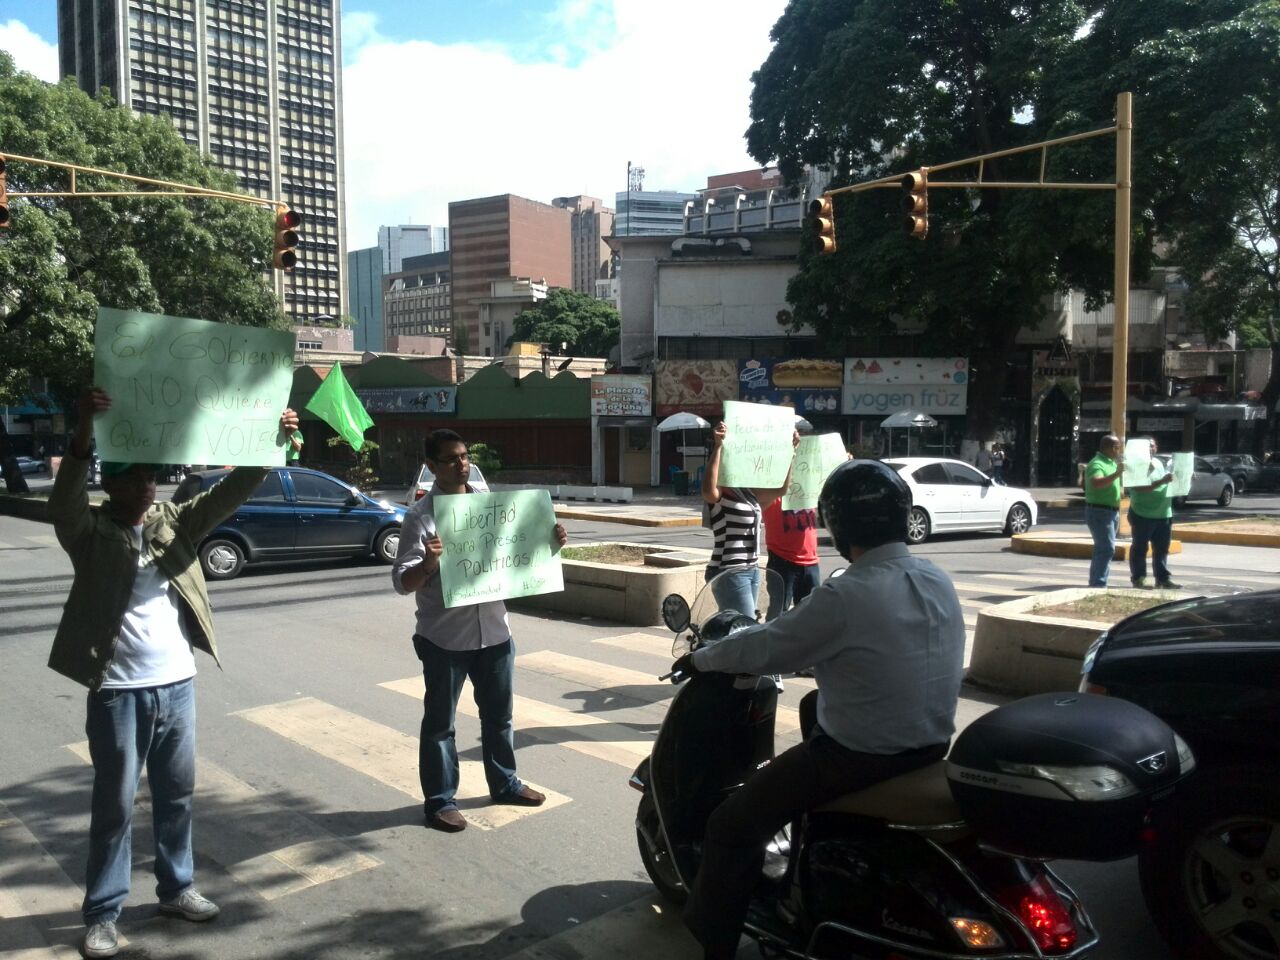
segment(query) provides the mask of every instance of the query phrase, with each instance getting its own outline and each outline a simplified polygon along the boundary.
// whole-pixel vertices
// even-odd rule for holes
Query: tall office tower
[[[572,216],[571,228],[572,282],[575,291],[596,297],[596,281],[611,279],[611,255],[608,245],[603,238],[613,234],[614,211],[604,206],[599,199],[583,195],[553,198],[552,206],[569,210]]]
[[[382,252],[384,273],[389,274],[404,271],[404,259],[448,251],[447,228],[428,225],[402,225],[398,226],[379,226],[378,245]]]
[[[682,234],[684,230],[684,210],[686,202],[699,199],[697,194],[672,191],[656,191],[632,190],[617,192],[616,197],[616,215],[614,230],[616,236]]]
[[[356,350],[380,352],[386,349],[386,336],[383,315],[383,267],[382,252],[377,246],[349,251],[347,255],[348,271],[348,314],[354,319],[353,334],[353,345]]]
[[[511,332],[482,323],[481,301],[492,301],[495,282],[514,280],[530,281],[552,287],[572,287],[572,278],[569,211],[509,194],[449,203],[452,329],[456,344],[461,343],[468,354],[500,356],[505,350],[505,336]]]
[[[344,313],[346,278],[341,88],[340,0],[57,0],[61,75],[75,75],[81,88],[93,94],[105,86],[114,98],[141,114],[168,115],[186,141],[236,175],[246,192],[284,201],[302,216],[298,265],[290,274],[276,274],[276,285],[286,312],[295,323],[309,323]]]

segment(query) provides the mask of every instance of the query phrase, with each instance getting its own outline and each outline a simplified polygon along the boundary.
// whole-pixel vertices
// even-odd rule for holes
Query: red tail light
[[[425,491],[421,489],[416,489],[414,496],[415,501],[421,499],[425,495]]]
[[[1028,883],[1001,891],[997,895],[998,899],[1018,916],[1031,934],[1040,950],[1051,953],[1065,952],[1074,947],[1078,938],[1078,932],[1069,909],[1044,876],[1032,877]]]

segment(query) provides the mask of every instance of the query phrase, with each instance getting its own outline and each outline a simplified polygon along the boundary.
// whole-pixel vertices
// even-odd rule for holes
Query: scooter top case
[[[948,760],[948,776],[953,794],[968,822],[985,843],[1012,854],[1037,859],[1116,860],[1136,854],[1151,805],[1169,798],[1179,781],[1195,767],[1191,751],[1166,723],[1142,708],[1120,699],[1073,692],[1029,697],[995,709],[968,726],[956,740]]]

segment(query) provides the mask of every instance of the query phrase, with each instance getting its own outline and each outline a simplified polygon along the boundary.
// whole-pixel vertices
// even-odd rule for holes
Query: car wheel
[[[1180,509],[1185,507],[1187,503],[1187,497],[1172,497],[1172,502],[1175,507]]]
[[[1234,489],[1232,483],[1227,483],[1223,488],[1217,501],[1218,505],[1225,507],[1233,501]]]
[[[1280,875],[1280,787],[1256,769],[1227,778],[1201,773],[1209,779],[1174,798],[1174,808],[1160,818],[1154,840],[1145,845],[1138,858],[1143,897],[1157,928],[1176,956],[1193,960],[1263,960],[1280,957],[1280,915],[1275,888]]]
[[[907,543],[912,544],[918,544],[924,542],[930,534],[930,520],[926,511],[918,507],[913,507],[908,517],[907,530]]]
[[[1030,511],[1026,505],[1016,502],[1009,510],[1004,531],[1008,535],[1012,535],[1026,533],[1031,527],[1031,518]]]
[[[199,557],[205,576],[212,580],[225,580],[233,578],[242,571],[245,561],[243,549],[234,540],[223,538],[216,538],[208,541],[200,548]]]
[[[396,526],[382,530],[375,539],[374,546],[374,555],[381,562],[390,564],[394,562],[397,556],[400,536],[400,527]]]
[[[1242,475],[1234,478],[1234,490],[1237,495],[1244,494],[1246,487],[1246,477]]]

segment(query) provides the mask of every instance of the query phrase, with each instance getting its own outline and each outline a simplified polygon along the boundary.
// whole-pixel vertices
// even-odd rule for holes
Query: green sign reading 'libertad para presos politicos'
[[[111,395],[112,408],[98,416],[94,429],[98,453],[106,461],[267,466],[283,464],[286,440],[279,428],[279,419],[286,407],[293,379],[294,337],[293,333],[100,307],[95,333],[95,383]]]
[[[493,493],[476,493],[436,496],[433,503],[436,528],[445,549],[440,559],[440,573],[445,605],[451,607],[563,591],[563,578],[555,532],[556,517],[547,490],[524,490]]]

